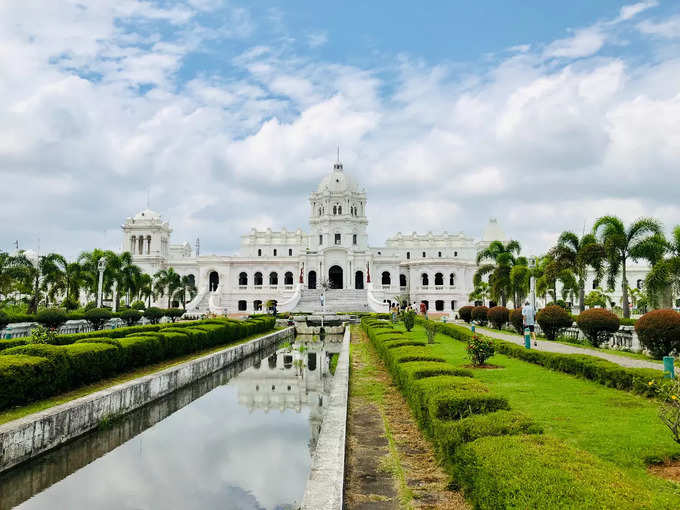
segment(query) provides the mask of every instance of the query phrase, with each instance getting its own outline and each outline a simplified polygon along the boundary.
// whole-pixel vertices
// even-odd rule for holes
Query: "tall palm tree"
[[[648,299],[652,306],[671,307],[673,302],[673,296],[680,294],[680,224],[673,229],[670,241],[666,241],[666,256],[656,261],[646,278],[645,285]]]
[[[133,264],[131,252],[124,252],[118,256],[117,273],[119,291],[126,294],[127,302],[128,306],[130,304],[131,296],[136,293],[142,271],[137,265]]]
[[[17,262],[20,266],[19,273],[19,279],[22,281],[24,288],[30,296],[29,298],[28,313],[36,313],[40,302],[42,298],[46,283],[51,278],[58,272],[58,267],[64,260],[61,255],[54,253],[39,256],[35,259],[31,259],[21,252],[17,256]]]
[[[16,255],[12,255],[6,252],[0,252],[0,296],[5,298],[11,293],[15,291],[20,287],[25,269],[33,263],[21,252]]]
[[[595,271],[595,280],[598,285],[603,275],[603,264],[605,256],[604,248],[593,234],[585,234],[580,238],[572,232],[566,230],[560,236],[555,247],[551,251],[560,269],[570,271],[576,280],[576,287],[578,294],[580,313],[585,310],[585,287],[589,267]]]
[[[167,308],[171,308],[172,299],[177,291],[181,288],[181,276],[171,267],[169,268],[158,271],[153,277],[154,281],[153,287],[154,291],[158,296],[162,297],[167,294],[168,302]]]
[[[183,308],[186,309],[187,298],[190,302],[197,294],[197,289],[193,275],[183,275],[180,280],[180,288],[178,291],[182,304]]]
[[[153,289],[153,279],[149,274],[143,273],[139,277],[137,282],[136,293],[136,297],[141,300],[146,300],[147,304],[147,308],[151,306],[151,298],[155,297]]]
[[[483,306],[490,297],[490,285],[486,282],[482,281],[477,285],[476,285],[472,293],[469,294],[468,299],[473,302],[477,301],[481,301]]]
[[[510,272],[510,282],[513,300],[513,305],[515,308],[520,307],[522,302],[529,293],[530,291],[530,283],[531,271],[526,263],[522,264],[519,262],[526,262],[526,258],[519,257],[518,263],[514,266],[512,268]]]
[[[484,276],[488,276],[488,280],[491,288],[491,295],[493,299],[500,302],[502,306],[506,306],[508,297],[512,292],[510,277],[511,268],[517,263],[517,258],[521,250],[521,245],[516,241],[512,240],[505,244],[500,241],[494,241],[485,249],[479,252],[476,260],[478,268],[473,277],[473,284],[476,286],[483,281]],[[480,263],[487,261],[484,265]]]
[[[593,228],[593,234],[597,236],[604,248],[607,264],[606,271],[609,288],[613,288],[616,282],[616,278],[621,275],[622,304],[624,317],[630,318],[627,272],[627,264],[629,260],[645,259],[653,264],[661,259],[666,250],[666,243],[663,236],[661,224],[655,218],[640,218],[626,228],[624,224],[617,216],[603,216],[596,221]]]

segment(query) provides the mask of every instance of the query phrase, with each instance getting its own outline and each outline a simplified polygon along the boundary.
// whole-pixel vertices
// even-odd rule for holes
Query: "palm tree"
[[[585,234],[580,238],[575,234],[569,231],[565,231],[560,236],[555,247],[551,251],[559,268],[571,272],[576,280],[576,288],[578,295],[580,312],[585,311],[585,286],[589,268],[594,269],[596,284],[602,278],[603,264],[605,255],[604,248],[593,234]]]
[[[29,295],[28,313],[36,313],[43,294],[46,284],[58,271],[58,266],[65,262],[62,256],[55,253],[39,256],[34,261],[26,256],[24,252],[20,252],[17,256],[18,272],[18,278]]]
[[[645,259],[653,264],[661,259],[666,250],[666,242],[663,236],[661,224],[655,218],[642,218],[635,221],[626,229],[623,223],[617,216],[603,216],[596,221],[593,228],[593,234],[599,236],[600,241],[604,248],[607,263],[606,274],[609,288],[614,288],[617,276],[621,275],[622,304],[624,317],[629,319],[630,315],[627,274],[627,262],[631,259],[635,261]]]
[[[151,298],[155,297],[153,289],[153,282],[152,278],[149,274],[143,273],[139,277],[137,282],[136,293],[137,298],[142,300],[146,300],[147,304],[147,308],[151,306]]]
[[[645,285],[648,299],[652,306],[671,307],[673,302],[673,296],[680,294],[680,224],[674,228],[670,240],[666,241],[666,257],[660,259],[654,264],[645,281]]]
[[[477,285],[476,285],[472,293],[469,294],[468,299],[473,302],[481,301],[483,306],[490,297],[490,285],[486,282],[482,281]]]
[[[183,308],[186,309],[187,297],[190,302],[197,294],[197,289],[193,275],[183,275],[180,280],[180,288],[177,293],[179,293]]]
[[[117,254],[109,250],[94,249],[92,252],[84,252],[79,256],[78,261],[82,268],[83,281],[90,295],[95,296],[98,290],[98,280],[99,276],[98,263],[101,258],[105,259],[107,263],[103,276],[103,293],[107,294],[111,292],[114,281],[118,278],[118,272],[120,264]]]
[[[117,272],[118,282],[118,287],[120,291],[126,294],[127,305],[130,305],[131,300],[131,296],[135,294],[137,290],[142,272],[140,267],[132,263],[132,255],[128,252],[124,252],[118,256],[118,268]]]
[[[521,303],[530,291],[530,283],[531,271],[526,263],[520,264],[523,261],[527,262],[525,258],[519,257],[518,263],[510,270],[510,281],[513,299],[513,306],[516,308],[521,307]]]
[[[5,298],[11,293],[19,288],[26,268],[32,264],[30,260],[21,252],[16,255],[11,255],[6,252],[0,252],[0,296]]]
[[[512,240],[505,244],[500,241],[494,241],[485,249],[479,252],[476,260],[478,268],[473,278],[473,285],[478,286],[483,280],[484,276],[488,276],[491,292],[491,297],[496,301],[500,301],[502,306],[506,306],[508,297],[512,292],[510,277],[511,268],[517,263],[517,258],[521,249],[520,244],[516,241]],[[480,265],[482,261],[488,261],[488,263]]]
[[[167,292],[168,304],[167,308],[171,308],[172,299],[177,291],[181,288],[181,276],[171,267],[169,268],[158,271],[153,277],[154,281],[153,287],[154,291],[158,296],[163,297]]]

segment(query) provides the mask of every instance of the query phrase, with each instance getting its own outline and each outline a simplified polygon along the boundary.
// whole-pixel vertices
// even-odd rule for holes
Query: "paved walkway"
[[[561,343],[541,340],[537,340],[537,346],[532,345],[532,349],[567,354],[583,354],[602,358],[625,367],[636,368],[650,368],[659,370],[663,370],[663,366],[661,363],[622,356],[596,350],[567,345]],[[511,342],[524,346],[524,339],[519,335],[494,330],[477,326],[476,329],[485,335]],[[464,323],[458,323],[462,325],[468,326]]]

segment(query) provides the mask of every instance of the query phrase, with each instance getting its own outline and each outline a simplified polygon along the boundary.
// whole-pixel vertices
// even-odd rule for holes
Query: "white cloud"
[[[637,3],[626,5],[620,8],[619,15],[614,22],[627,21],[631,19],[641,13],[651,8],[658,6],[658,0],[645,0]]]
[[[605,43],[605,36],[601,29],[597,26],[587,28],[574,31],[574,35],[571,37],[555,41],[547,46],[545,50],[544,55],[549,58],[553,57],[575,58],[591,56],[599,51]]]
[[[312,48],[316,48],[325,45],[328,41],[328,36],[326,32],[314,32],[307,35],[307,39],[308,45]]]
[[[676,16],[660,22],[655,22],[650,20],[646,20],[638,24],[637,27],[642,34],[652,35],[664,38],[671,39],[680,38],[680,16]]]

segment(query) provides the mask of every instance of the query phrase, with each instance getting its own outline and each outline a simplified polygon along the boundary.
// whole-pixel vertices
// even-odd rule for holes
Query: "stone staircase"
[[[296,307],[295,311],[319,313],[323,311],[330,312],[348,312],[369,311],[367,294],[367,290],[343,289],[330,289],[325,292],[325,296],[326,300],[324,309],[321,307],[320,298],[322,291],[319,289],[303,289],[301,298]]]

